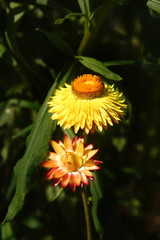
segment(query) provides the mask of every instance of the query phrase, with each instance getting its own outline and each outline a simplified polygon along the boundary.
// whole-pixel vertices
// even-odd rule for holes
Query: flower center
[[[77,77],[72,83],[72,90],[75,95],[80,98],[85,99],[89,99],[97,97],[101,95],[103,91],[104,87],[104,83],[102,82],[101,78],[95,75],[89,74],[84,74],[84,75]]]
[[[76,171],[82,166],[83,162],[83,161],[82,157],[81,157],[75,153],[73,152],[66,152],[66,153],[62,155],[61,160],[62,165],[67,171],[72,172]]]

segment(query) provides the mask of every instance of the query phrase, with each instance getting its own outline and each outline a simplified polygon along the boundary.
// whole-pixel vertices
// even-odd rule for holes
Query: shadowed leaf
[[[44,30],[40,29],[36,29],[43,33],[45,37],[47,37],[54,46],[55,46],[61,51],[65,54],[70,56],[73,57],[74,55],[73,51],[72,50],[66,42],[66,41],[62,39],[59,35],[53,32],[48,32]]]
[[[71,13],[67,14],[64,18],[57,19],[54,23],[59,25],[63,23],[66,19],[71,19],[78,16],[82,16],[82,14],[80,13]]]

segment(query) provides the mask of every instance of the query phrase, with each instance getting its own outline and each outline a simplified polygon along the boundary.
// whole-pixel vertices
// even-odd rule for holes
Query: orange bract
[[[93,150],[93,145],[89,145],[84,148],[84,139],[75,137],[72,142],[67,135],[64,135],[64,142],[59,141],[59,143],[55,142],[56,141],[51,140],[51,144],[55,152],[49,152],[48,158],[49,160],[42,162],[40,166],[50,168],[46,175],[47,180],[54,178],[53,186],[60,185],[63,189],[69,184],[72,191],[75,191],[76,187],[79,186],[83,187],[83,185],[88,185],[90,180],[94,180],[94,175],[93,177],[92,171],[101,168],[97,165],[103,162],[91,158],[97,153],[98,149]]]
[[[95,75],[87,74],[85,74],[81,76],[76,78],[73,82],[72,85],[72,90],[75,95],[82,98],[82,99],[86,98],[87,99],[93,98],[99,96],[102,92],[104,88],[104,84],[101,79],[101,78]]]

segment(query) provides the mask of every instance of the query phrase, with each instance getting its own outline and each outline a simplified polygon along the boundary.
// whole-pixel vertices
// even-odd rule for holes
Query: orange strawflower
[[[46,175],[46,180],[54,179],[53,185],[55,186],[59,184],[63,189],[69,184],[72,191],[76,191],[75,190],[77,186],[83,187],[83,185],[89,185],[89,180],[95,180],[92,171],[95,170],[100,169],[98,165],[102,162],[92,157],[98,152],[98,149],[92,150],[94,145],[90,144],[85,147],[84,144],[84,139],[76,137],[71,141],[67,135],[64,135],[64,142],[59,141],[58,143],[52,140],[51,139],[51,144],[55,152],[49,152],[48,159],[50,159],[41,163],[41,166],[50,168]]]

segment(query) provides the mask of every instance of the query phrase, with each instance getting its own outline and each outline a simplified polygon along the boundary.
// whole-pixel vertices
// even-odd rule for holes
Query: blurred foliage
[[[0,0],[0,140],[1,144],[0,161],[1,178],[0,185],[0,214],[1,221],[6,223],[1,225],[1,240],[26,240],[81,239],[85,239],[85,222],[80,190],[72,193],[68,187],[62,191],[57,187],[52,187],[51,182],[45,182],[45,171],[40,168],[40,162],[45,160],[50,138],[62,139],[63,130],[56,126],[56,122],[50,121],[46,103],[56,87],[66,82],[70,82],[77,76],[84,73],[94,73],[99,75],[107,82],[116,85],[127,96],[128,112],[125,120],[118,125],[110,128],[102,133],[97,132],[88,136],[88,143],[94,142],[96,147],[100,149],[98,156],[104,163],[101,170],[96,174],[96,181],[91,183],[91,188],[88,194],[91,210],[93,239],[124,240],[160,240],[160,149],[159,145],[160,119],[160,86],[159,82],[160,70],[160,52],[159,48],[160,36],[160,28],[159,1],[153,0],[148,1],[142,0],[98,0],[94,1],[84,0],[57,1],[47,0],[12,1]],[[68,135],[73,136],[72,131],[65,131]]]

